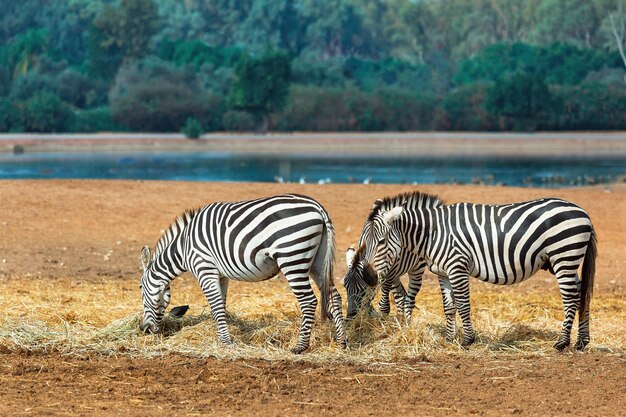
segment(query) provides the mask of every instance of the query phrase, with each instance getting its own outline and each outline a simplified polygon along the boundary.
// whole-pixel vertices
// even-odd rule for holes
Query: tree
[[[231,108],[248,111],[256,117],[259,123],[260,132],[266,132],[268,128],[268,114],[275,111],[280,111],[286,105],[291,79],[291,72],[290,61],[286,53],[275,51],[266,51],[261,57],[257,58],[247,54],[243,55],[234,68],[236,77],[229,94],[229,103]]]
[[[39,132],[61,132],[68,131],[71,123],[73,114],[67,105],[60,100],[57,96],[49,92],[43,92],[34,95],[24,104],[24,126],[26,131]]]
[[[97,46],[108,53],[115,53],[120,50],[124,61],[134,61],[141,58],[150,52],[149,45],[151,39],[158,29],[158,9],[153,0],[121,0],[118,9],[106,4],[94,21],[95,30],[91,33]]]
[[[535,130],[541,127],[543,122],[547,119],[547,114],[554,102],[553,98],[547,86],[541,77],[524,73],[518,73],[509,78],[498,82],[488,91],[485,107],[489,113],[501,117],[505,129],[524,130]]]

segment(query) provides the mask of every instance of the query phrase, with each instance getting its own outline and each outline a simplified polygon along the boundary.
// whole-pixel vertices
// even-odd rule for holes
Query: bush
[[[110,107],[105,106],[93,109],[76,111],[73,125],[70,129],[75,132],[101,132],[120,131],[125,130],[125,127],[115,122],[112,117]]]
[[[35,132],[63,132],[68,131],[73,122],[73,114],[68,105],[60,100],[56,95],[48,92],[42,92],[34,95],[24,104],[24,127],[26,131]]]
[[[255,131],[257,123],[256,122],[254,116],[249,113],[244,111],[231,110],[224,113],[222,119],[223,126],[226,131],[236,132]]]
[[[201,122],[194,118],[188,118],[181,132],[188,138],[193,139],[197,139],[201,136],[203,132]]]

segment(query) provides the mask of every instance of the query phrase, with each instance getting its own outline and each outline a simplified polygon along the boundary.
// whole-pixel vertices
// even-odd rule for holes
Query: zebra
[[[384,276],[389,272],[403,248],[423,258],[432,272],[449,280],[454,309],[446,310],[446,339],[451,342],[455,336],[454,319],[456,312],[460,315],[463,327],[462,347],[468,347],[475,341],[475,335],[470,318],[469,277],[475,277],[486,282],[503,285],[516,284],[532,276],[540,269],[548,270],[556,276],[563,302],[564,318],[561,334],[554,346],[559,352],[569,346],[572,325],[577,311],[579,318],[578,338],[575,347],[581,352],[589,342],[589,310],[593,289],[597,248],[596,234],[588,214],[580,207],[563,199],[547,198],[502,205],[488,205],[465,203],[447,205],[436,196],[416,191],[386,198],[376,203],[367,220],[372,223],[372,230],[364,244],[364,256],[372,273]],[[582,263],[581,277],[577,272]]]
[[[386,275],[381,277],[381,297],[379,301],[379,309],[383,314],[388,314],[390,310],[389,299],[389,291],[393,293],[395,302],[398,310],[404,312],[406,320],[410,320],[415,304],[415,299],[421,288],[423,275],[427,265],[426,261],[419,256],[402,248],[399,252],[398,257]],[[346,251],[347,273],[342,282],[348,295],[348,317],[353,317],[360,307],[364,305],[371,309],[370,301],[373,296],[373,288],[378,284],[378,278],[373,270],[366,261],[365,244],[372,231],[372,221],[366,221],[359,239],[359,251],[351,247]],[[439,281],[445,313],[454,310],[453,314],[445,315],[453,320],[450,326],[455,329],[455,312],[450,281],[444,276],[440,276]],[[409,278],[408,287],[408,292],[404,290],[399,278],[407,273]],[[383,200],[377,199],[371,210],[375,209]]]
[[[280,272],[284,274],[299,304],[303,316],[298,340],[292,351],[298,355],[308,348],[318,300],[311,287],[309,277],[313,278],[321,293],[321,319],[330,318],[334,323],[336,340],[346,347],[341,298],[333,283],[334,244],[334,228],[327,211],[313,198],[295,194],[284,194],[247,201],[210,204],[198,209],[183,211],[158,240],[153,256],[147,247],[142,248],[141,257],[143,269],[141,280],[143,315],[140,325],[141,331],[155,333],[160,331],[163,315],[170,302],[170,282],[185,271],[189,271],[196,277],[207,300],[216,323],[219,340],[226,344],[233,343],[226,323],[226,294],[229,279],[254,282],[266,280]]]

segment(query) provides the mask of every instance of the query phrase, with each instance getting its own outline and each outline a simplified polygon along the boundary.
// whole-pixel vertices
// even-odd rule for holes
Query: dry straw
[[[194,280],[182,280],[173,287],[174,303],[191,305],[188,315],[178,319],[166,317],[163,335],[145,335],[139,331],[140,295],[136,285],[123,281],[82,283],[72,279],[52,281],[5,280],[0,302],[6,309],[0,324],[0,349],[4,351],[59,352],[63,354],[79,354],[128,355],[146,357],[175,353],[197,357],[213,357],[226,359],[257,358],[272,360],[302,360],[318,362],[391,363],[408,359],[421,361],[444,355],[471,355],[511,354],[527,356],[553,354],[552,346],[561,328],[562,311],[557,289],[543,293],[483,287],[472,288],[472,315],[478,335],[477,343],[468,350],[444,341],[444,322],[440,295],[434,282],[428,283],[419,295],[412,321],[408,323],[392,309],[391,316],[361,313],[348,324],[349,350],[343,350],[333,340],[331,322],[316,323],[312,336],[310,352],[297,356],[288,352],[298,337],[300,318],[295,299],[282,280],[274,280],[260,284],[232,284],[229,293],[229,328],[235,341],[235,346],[224,346],[217,340],[214,322]],[[592,343],[587,350],[623,353],[626,340],[626,302],[620,297],[598,294],[592,304]]]

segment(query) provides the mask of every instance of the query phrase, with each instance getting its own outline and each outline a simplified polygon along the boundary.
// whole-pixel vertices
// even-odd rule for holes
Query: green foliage
[[[182,129],[182,133],[188,138],[193,139],[198,139],[203,133],[202,125],[198,119],[191,117],[186,120],[185,124]]]
[[[210,64],[214,67],[220,67],[224,66],[231,67],[238,61],[242,54],[242,50],[237,47],[213,47],[204,42],[198,40],[188,41],[178,41],[174,42],[167,40],[162,42],[159,48],[159,57],[166,60],[172,61],[178,66],[191,65],[197,69],[206,64]]]
[[[112,80],[115,76],[122,62],[123,57],[121,48],[115,43],[105,41],[108,38],[103,29],[98,27],[99,23],[96,21],[88,30],[86,35],[87,53],[87,58],[84,64],[89,75],[93,77],[108,81]]]
[[[291,80],[291,71],[289,59],[285,53],[274,51],[267,51],[258,59],[244,53],[235,66],[236,77],[229,94],[229,103],[231,108],[247,111],[261,117],[265,117],[268,113],[281,110],[285,106]]]
[[[7,51],[7,60],[14,79],[21,75],[25,75],[28,71],[36,65],[38,56],[42,54],[47,50],[48,42],[48,34],[46,29],[41,28],[29,29],[27,32],[17,35],[11,44],[9,44]]]
[[[513,0],[329,0],[323,4],[316,0],[182,0],[71,0],[64,2],[25,0],[18,2],[0,1],[0,97],[6,97],[3,126],[13,130],[41,129],[42,123],[33,123],[34,103],[71,110],[68,121],[55,124],[76,131],[121,129],[179,131],[190,117],[199,120],[203,131],[227,128],[234,130],[266,129],[269,120],[277,130],[554,129],[623,129],[624,69],[607,16],[626,17],[615,1]]]
[[[444,99],[439,107],[435,122],[435,129],[440,130],[467,131],[488,131],[496,129],[496,125],[491,114],[485,111],[484,104],[488,91],[488,85],[478,83],[459,87],[451,91]]]
[[[48,92],[42,92],[35,94],[24,103],[24,111],[23,115],[24,123],[24,130],[32,132],[61,132],[68,131],[73,121],[73,114],[69,107],[58,98],[55,94]]]
[[[146,59],[121,68],[109,95],[113,119],[118,123],[126,126],[132,130],[141,131],[170,132],[180,132],[188,118],[193,117],[201,121],[205,130],[215,130],[221,128],[221,121],[219,116],[223,111],[223,100],[215,96],[207,94],[199,94],[197,80],[193,73],[181,68],[177,68],[171,63],[153,59]]]
[[[23,123],[22,116],[19,110],[13,101],[5,98],[0,98],[0,132],[10,132],[21,131],[23,128]]]
[[[53,78],[49,75],[33,71],[18,77],[11,85],[11,89],[9,93],[10,98],[17,101],[23,101],[28,99],[37,93],[44,92],[48,92],[55,93],[56,86]]]
[[[100,132],[123,131],[127,128],[115,122],[112,117],[110,109],[105,106],[86,110],[80,110],[75,112],[75,116],[70,130],[74,132]]]
[[[131,61],[139,59],[148,54],[151,39],[158,29],[158,6],[151,0],[120,0],[117,8],[109,5],[105,5],[94,21],[95,31],[91,33],[92,39],[92,47],[100,48],[108,54],[111,53],[115,55],[121,53],[124,60]]]
[[[247,132],[254,131],[256,127],[256,121],[254,116],[247,112],[234,110],[229,110],[224,113],[222,118],[223,122],[223,126],[226,131],[237,132]]]
[[[548,84],[575,85],[583,81],[590,72],[599,70],[606,67],[621,67],[618,54],[610,54],[605,51],[582,48],[567,44],[557,43],[542,47],[519,43],[508,44],[498,43],[486,48],[476,56],[463,62],[454,78],[455,82],[462,84],[472,83],[480,81],[499,81],[519,72],[523,72],[544,78]]]
[[[587,83],[579,86],[558,88],[554,93],[555,101],[558,105],[555,109],[552,119],[553,124],[550,128],[568,130],[585,130],[592,129],[605,130],[610,129],[622,130],[626,129],[626,92],[623,84],[618,87],[604,85],[596,83]]]
[[[485,103],[485,108],[491,114],[501,117],[502,126],[508,129],[512,127],[515,130],[528,130],[532,131],[542,127],[554,101],[548,87],[541,77],[520,73],[512,76],[508,79],[497,82],[489,91]]]
[[[309,86],[294,86],[291,91],[289,104],[285,110],[272,116],[277,130],[291,131],[381,131],[429,130],[432,128],[433,112],[437,104],[435,98],[427,95],[419,96],[392,89],[385,89],[370,93],[365,93],[353,88],[344,89],[332,88],[316,88]]]

